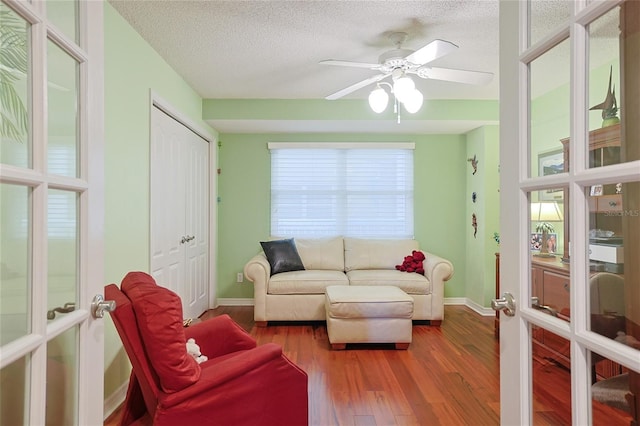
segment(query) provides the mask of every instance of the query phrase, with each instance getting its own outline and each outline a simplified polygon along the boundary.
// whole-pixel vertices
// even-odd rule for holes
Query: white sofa
[[[444,284],[453,275],[453,266],[448,260],[422,250],[426,257],[424,261],[425,275],[397,271],[395,266],[402,263],[405,256],[411,255],[413,250],[419,250],[418,242],[411,239],[380,240],[336,237],[323,239],[293,239],[298,252],[306,270],[277,273],[272,276],[270,265],[263,251],[247,262],[244,268],[245,277],[254,284],[254,318],[257,325],[264,326],[270,321],[325,320],[325,287],[332,285],[394,285],[414,298],[414,320],[430,320],[432,325],[440,325],[444,315]]]

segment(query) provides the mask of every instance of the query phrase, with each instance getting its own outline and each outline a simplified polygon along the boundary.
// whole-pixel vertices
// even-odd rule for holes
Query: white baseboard
[[[126,380],[118,389],[109,396],[105,398],[104,403],[104,421],[125,401],[127,389],[129,384],[129,380]]]
[[[254,306],[254,298],[217,298],[217,306]]]
[[[463,297],[452,297],[448,298],[444,298],[444,305],[467,305],[467,298]]]
[[[469,307],[471,309],[482,316],[495,316],[495,311],[491,308],[487,308],[479,304],[472,300],[468,299],[466,299],[466,301],[465,306]]]
[[[444,305],[463,305],[468,307],[483,316],[492,316],[496,314],[491,308],[487,308],[480,305],[466,297],[453,297],[449,298],[444,298]],[[254,306],[254,298],[217,298],[218,306]]]

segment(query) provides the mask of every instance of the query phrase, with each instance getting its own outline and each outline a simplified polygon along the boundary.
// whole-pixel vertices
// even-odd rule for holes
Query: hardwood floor
[[[494,425],[500,424],[499,381],[499,345],[494,336],[494,317],[482,317],[464,306],[445,306],[445,318],[440,328],[422,324],[414,324],[412,342],[408,350],[395,350],[393,345],[348,345],[346,351],[331,350],[324,322],[292,323],[277,323],[264,327],[255,327],[252,307],[221,307],[203,314],[202,319],[227,313],[244,328],[261,344],[272,342],[282,345],[284,353],[294,362],[307,372],[309,379],[309,424],[321,426],[340,425]],[[545,381],[533,388],[536,398],[534,419],[536,424],[570,424],[570,413],[557,412],[566,404],[570,405],[570,393],[566,393],[569,373],[551,363],[544,363]],[[594,424],[629,425],[628,420],[613,409],[594,406]],[[110,426],[119,424],[119,413],[115,412],[104,424]]]

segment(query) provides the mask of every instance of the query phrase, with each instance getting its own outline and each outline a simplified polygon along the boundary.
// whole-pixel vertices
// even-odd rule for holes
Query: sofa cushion
[[[344,271],[344,246],[342,237],[333,237],[329,238],[305,239],[295,238],[296,247],[306,269],[325,270]]]
[[[327,315],[333,318],[351,319],[366,318],[412,318],[414,305],[413,299],[403,291],[393,286],[354,287],[350,286],[332,286],[326,290],[326,303]]]
[[[413,250],[418,250],[419,246],[418,241],[411,239],[370,239],[344,238],[345,271],[369,269],[390,269],[395,270],[395,265],[401,263],[405,256],[410,255]]]
[[[162,390],[167,393],[177,392],[198,381],[201,373],[201,367],[192,356],[187,353],[183,321],[182,305],[179,296],[167,288],[156,285],[154,279],[149,275],[143,272],[130,272],[124,278],[121,284],[121,289],[131,301],[135,314],[136,322],[145,347],[145,351],[150,362],[158,376]]]
[[[425,276],[415,273],[408,273],[395,270],[353,270],[346,273],[351,286],[395,286],[402,290],[408,294],[419,295],[431,294],[431,283]]]
[[[324,294],[326,286],[335,285],[350,285],[346,275],[341,271],[313,270],[306,270],[304,271],[297,271],[282,273],[271,277],[268,284],[267,294]]]
[[[297,251],[295,243],[293,239],[283,239],[264,242],[260,242],[271,269],[271,275],[285,272],[302,270],[306,269]]]

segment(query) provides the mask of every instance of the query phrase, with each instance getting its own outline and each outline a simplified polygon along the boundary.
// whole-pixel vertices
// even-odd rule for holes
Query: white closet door
[[[186,244],[186,259],[185,263],[186,275],[185,282],[190,284],[182,296],[186,317],[197,317],[208,308],[209,288],[208,272],[209,234],[208,220],[209,216],[209,169],[208,165],[209,151],[209,143],[187,129],[186,164],[186,184],[185,189],[186,225],[185,229],[189,240]]]
[[[209,288],[208,264],[209,236],[209,144],[185,126],[154,106],[152,110],[151,159],[151,227],[150,234],[151,256],[151,274],[159,285],[169,288],[178,294],[182,300],[184,318],[197,317],[208,308]]]
[[[184,290],[184,246],[182,242],[185,226],[185,208],[184,199],[185,177],[183,172],[184,154],[181,125],[154,106],[152,110],[151,155],[150,172],[151,176],[150,213],[151,226],[150,235],[151,257],[151,274],[158,284],[168,288],[181,295]]]

